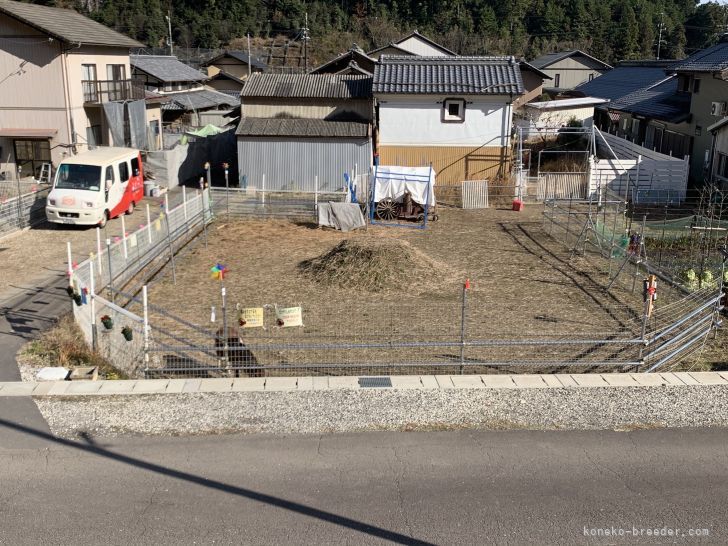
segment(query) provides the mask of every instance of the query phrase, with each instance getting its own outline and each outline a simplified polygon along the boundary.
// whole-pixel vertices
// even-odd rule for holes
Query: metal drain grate
[[[381,388],[392,387],[392,382],[390,377],[360,377],[358,380],[360,387],[365,388]]]

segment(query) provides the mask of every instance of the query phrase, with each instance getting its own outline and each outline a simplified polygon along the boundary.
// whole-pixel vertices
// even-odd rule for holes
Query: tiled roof
[[[510,94],[518,95],[524,92],[519,63],[512,57],[489,57],[485,56],[475,57],[432,57],[388,56],[384,55],[375,67],[373,91],[377,93],[488,95]]]
[[[604,68],[608,70],[611,66],[598,59],[579,50],[570,50],[568,51],[551,53],[543,55],[529,62],[530,64],[540,69],[544,69],[561,60],[573,56],[583,56],[593,60]]]
[[[224,52],[203,63],[203,66],[215,65],[217,61],[226,56],[233,58],[247,65],[249,57],[247,50],[225,50]],[[250,61],[250,66],[263,70],[267,70],[267,64],[260,58],[255,55],[253,55],[251,50]]]
[[[719,43],[706,49],[701,50],[670,67],[671,71],[700,72],[711,72],[722,71],[728,69],[728,39],[725,35]]]
[[[626,96],[638,90],[658,83],[666,78],[664,65],[651,67],[625,66],[620,65],[606,73],[576,87],[575,90],[589,96],[603,98],[613,101]]]
[[[114,47],[133,48],[145,47],[141,43],[111,29],[73,10],[52,7],[8,0],[0,0],[0,13],[4,13],[9,16],[65,43]]]
[[[242,90],[242,99],[255,97],[316,98],[357,99],[367,99],[372,97],[372,77],[362,75],[314,74],[272,74],[254,73],[248,79]]]
[[[213,108],[231,108],[239,104],[239,99],[217,91],[206,89],[164,95],[171,100],[162,106],[162,110],[190,111],[197,110],[203,110]]]
[[[667,78],[663,82],[656,85],[638,90],[609,104],[609,109],[640,115],[650,118],[674,123],[678,123],[687,120],[690,115],[690,94],[677,93],[677,76],[673,75]]]
[[[173,56],[153,55],[130,55],[130,63],[132,68],[143,72],[163,82],[195,82],[204,81],[208,79],[206,75],[199,71],[183,63]]]
[[[353,47],[348,51],[344,53],[316,68],[311,70],[310,74],[337,73],[354,63],[364,72],[372,73],[366,67],[371,67],[372,72],[376,60],[370,57],[358,48]]]
[[[368,123],[337,121],[329,121],[318,119],[290,119],[268,118],[245,118],[240,123],[236,132],[237,136],[278,137],[321,138],[367,138],[369,133]]]

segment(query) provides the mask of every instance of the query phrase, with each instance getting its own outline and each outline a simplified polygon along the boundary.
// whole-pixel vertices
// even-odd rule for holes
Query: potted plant
[[[74,298],[75,295],[75,291],[72,285],[70,285],[66,287],[66,291],[67,293],[70,298]]]
[[[100,319],[102,323],[106,330],[111,330],[113,327],[113,321],[111,317],[107,315],[103,315]]]
[[[130,326],[126,326],[122,328],[121,332],[126,341],[132,341],[133,337],[133,331]]]

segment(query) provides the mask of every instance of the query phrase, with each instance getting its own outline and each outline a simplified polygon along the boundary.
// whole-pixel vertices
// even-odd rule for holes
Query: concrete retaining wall
[[[728,426],[728,372],[704,373],[481,376],[392,376],[392,388],[361,388],[356,377],[216,379],[24,383],[0,383],[0,396],[32,396],[55,434],[71,436],[83,431],[98,435],[129,434],[205,434],[231,432],[256,433],[319,433],[376,430],[417,430],[457,428],[600,429],[628,430],[635,428]]]

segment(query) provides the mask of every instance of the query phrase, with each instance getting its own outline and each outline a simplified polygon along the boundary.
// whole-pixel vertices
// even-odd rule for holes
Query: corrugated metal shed
[[[325,138],[297,139],[293,137],[250,137],[238,136],[238,158],[240,181],[244,176],[248,187],[262,188],[264,174],[266,190],[337,191],[344,187],[344,172],[351,173],[356,166],[357,173],[368,173],[372,163],[372,151],[370,138],[356,139]]]
[[[365,123],[338,121],[329,121],[318,119],[289,119],[267,118],[247,118],[242,120],[236,132],[237,136],[263,136],[274,137],[281,136],[307,138],[326,138],[330,137],[349,138],[367,138],[369,125]]]
[[[671,66],[671,70],[679,72],[681,71],[690,72],[712,72],[728,70],[728,35],[724,35],[719,43],[706,49],[699,51],[683,60]]]
[[[130,63],[133,69],[143,72],[163,82],[200,82],[209,79],[205,74],[183,63],[173,56],[149,55],[130,55]]]
[[[324,98],[347,99],[366,99],[372,97],[372,77],[359,75],[319,74],[274,74],[254,73],[247,79],[241,94],[242,98]]]
[[[377,93],[485,95],[496,95],[507,94],[518,95],[523,93],[524,89],[519,64],[513,57],[497,56],[462,57],[434,57],[388,56],[384,55],[375,68],[373,91]]]
[[[171,100],[162,106],[162,110],[173,110],[182,111],[201,110],[211,108],[229,107],[231,108],[239,103],[239,99],[217,91],[206,89],[201,90],[177,93],[165,95]]]
[[[65,43],[131,48],[145,47],[141,43],[111,29],[72,10],[8,0],[0,0],[0,13],[3,13]]]

